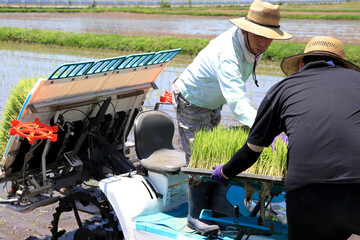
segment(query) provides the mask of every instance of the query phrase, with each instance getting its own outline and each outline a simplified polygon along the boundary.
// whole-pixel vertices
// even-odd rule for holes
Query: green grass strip
[[[360,19],[360,15],[346,14],[281,14],[281,18],[296,19],[317,19],[336,20],[341,20],[339,19],[348,20],[358,20]]]
[[[219,9],[219,11],[207,11],[203,8],[156,8],[134,7],[127,7],[123,8],[0,8],[0,12],[90,12],[94,13],[101,12],[128,12],[132,13],[153,14],[179,15],[200,16],[219,16],[238,17],[242,17],[246,15],[246,12],[229,12],[225,11],[221,12],[221,8],[208,8],[211,9]],[[344,14],[344,12],[356,12],[360,11],[359,9],[349,10],[344,10],[314,9],[310,10],[306,9],[302,9],[298,10],[294,9],[286,9],[286,11],[295,11],[300,13],[296,14],[281,14],[281,18],[298,19],[336,19],[359,20],[360,16],[359,14]],[[301,14],[301,12],[313,12],[311,11],[322,12],[324,14]],[[330,12],[337,12],[343,14],[325,14]],[[239,10],[243,10],[248,9],[248,7],[239,9]],[[281,11],[285,11],[283,8]]]
[[[239,127],[229,129],[219,126],[210,131],[200,131],[195,134],[194,142],[192,148],[191,158],[189,167],[193,168],[210,169],[215,165],[224,164],[234,155],[237,150],[241,148],[246,141],[249,132],[244,130]],[[286,174],[286,168],[287,146],[285,142],[279,137],[277,137],[272,150],[271,146],[265,148],[256,163],[250,168],[246,172],[250,173],[273,176],[279,176],[284,177]]]
[[[181,54],[195,56],[209,43],[210,39],[186,38],[164,37],[136,36],[127,36],[112,34],[78,33],[63,32],[44,30],[0,27],[0,41],[7,41],[31,43],[50,45],[57,45],[61,46],[90,48],[116,50],[131,52],[154,52],[167,49],[182,48]],[[265,51],[263,59],[278,62],[285,57],[303,52],[306,44],[300,43],[281,41],[273,41],[269,48]],[[360,66],[360,60],[359,56],[360,50],[360,46],[345,45],[346,59]]]
[[[314,9],[306,8],[300,8],[298,9],[294,8],[280,7],[280,11],[297,12],[314,12],[331,13],[339,13],[356,12],[360,12],[360,9],[331,9],[313,8]],[[320,5],[319,5],[320,7],[322,6]]]
[[[161,37],[137,36],[125,36],[113,34],[76,33],[51,31],[47,30],[27,29],[18,28],[0,27],[0,41],[8,41],[32,43],[51,45],[103,49],[110,49],[123,51],[140,52],[154,52],[166,49],[182,48],[182,54],[192,55],[196,54],[208,44],[209,40],[205,39],[187,38]]]
[[[0,122],[0,156],[3,156],[5,150],[8,142],[10,138],[9,135],[9,131],[11,127],[12,121],[17,119],[25,100],[37,80],[35,77],[30,79],[24,79],[19,81],[11,91],[8,95],[8,98],[4,107],[4,110],[2,114],[2,118]]]

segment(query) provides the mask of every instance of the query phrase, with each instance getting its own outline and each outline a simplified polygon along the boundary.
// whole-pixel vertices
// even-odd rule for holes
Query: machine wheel
[[[78,229],[71,231],[74,240],[87,239],[93,240],[102,239],[110,240],[115,239],[123,239],[122,233],[118,228],[118,223],[114,216],[110,211],[108,201],[103,201],[99,202],[96,198],[87,193],[83,192],[78,192],[73,194],[68,195],[60,199],[59,205],[56,209],[56,211],[53,215],[52,227],[51,231],[52,235],[52,240],[57,240],[62,236],[67,233],[65,229],[61,229],[61,220],[63,213],[72,211],[75,217],[77,223]],[[101,217],[100,221],[97,220],[91,221],[86,220],[85,223],[81,222],[79,211],[77,208],[75,201],[79,201],[84,207],[90,206],[98,209],[97,211]],[[92,219],[96,218],[95,215]],[[101,224],[97,223],[101,221]]]

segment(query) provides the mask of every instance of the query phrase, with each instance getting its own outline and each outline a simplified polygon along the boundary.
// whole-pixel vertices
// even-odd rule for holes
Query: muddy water
[[[0,13],[0,26],[43,29],[74,32],[112,33],[130,35],[147,35],[160,36],[164,35],[200,37],[206,37],[211,38],[221,33],[232,26],[227,17],[209,17],[187,16],[159,15],[149,15],[126,13]],[[307,42],[311,37],[319,35],[327,35],[341,39],[344,43],[349,44],[360,45],[360,21],[354,20],[344,20],[286,19],[282,19],[280,24],[283,29],[294,35],[294,41]]]

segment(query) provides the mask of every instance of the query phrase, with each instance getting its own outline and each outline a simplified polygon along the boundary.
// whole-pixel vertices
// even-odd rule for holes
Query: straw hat
[[[324,56],[331,57],[340,61],[344,66],[346,68],[352,69],[356,71],[360,72],[360,68],[354,64],[344,59],[345,57],[345,53],[343,45],[341,41],[335,38],[324,36],[320,36],[316,37],[313,37],[308,43],[303,53],[287,57],[282,60],[281,64],[281,68],[283,72],[284,72],[286,76],[290,75],[299,71],[299,65],[304,56]]]
[[[248,32],[271,39],[280,40],[284,40],[292,38],[293,36],[281,30],[279,25],[280,19],[280,13],[278,5],[273,5],[267,2],[263,2],[259,0],[254,0],[250,6],[250,8],[246,17],[232,19],[228,20],[235,25]]]

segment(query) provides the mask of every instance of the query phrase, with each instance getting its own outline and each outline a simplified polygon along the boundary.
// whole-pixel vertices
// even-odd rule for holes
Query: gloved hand
[[[222,173],[221,170],[223,166],[224,165],[219,165],[212,168],[214,169],[214,170],[211,176],[211,179],[225,186],[227,186],[227,185],[229,181],[229,179],[226,179]]]

